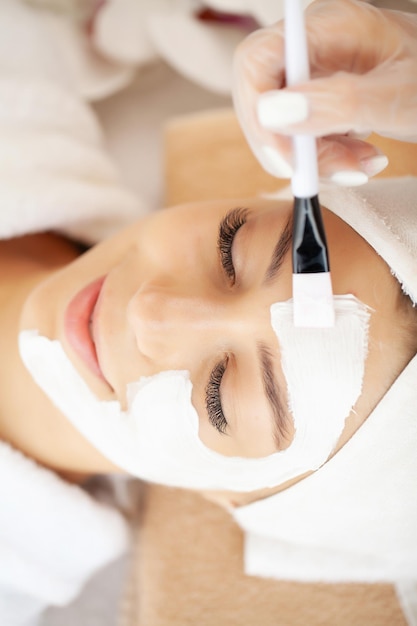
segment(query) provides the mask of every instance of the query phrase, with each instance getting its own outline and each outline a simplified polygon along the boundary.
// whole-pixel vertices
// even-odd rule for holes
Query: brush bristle
[[[329,272],[315,273],[293,274],[293,300],[294,326],[308,328],[325,328],[334,326],[335,322],[335,317],[331,277]]]

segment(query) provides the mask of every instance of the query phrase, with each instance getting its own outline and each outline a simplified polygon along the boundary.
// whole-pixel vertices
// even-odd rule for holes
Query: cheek
[[[62,322],[66,308],[73,297],[83,288],[97,279],[109,273],[125,256],[130,245],[137,237],[140,230],[140,223],[129,229],[125,229],[115,236],[97,245],[62,268],[46,274],[29,294],[23,307],[20,323],[21,328],[36,328],[44,335],[51,338],[56,338],[62,330]]]

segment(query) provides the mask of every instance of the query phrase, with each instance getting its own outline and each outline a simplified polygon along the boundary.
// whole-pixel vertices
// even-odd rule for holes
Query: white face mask
[[[326,461],[343,429],[345,419],[360,393],[365,361],[368,314],[366,307],[353,298],[346,304],[344,297],[336,306],[336,329],[328,329],[327,338],[318,338],[317,331],[305,330],[304,340],[314,362],[314,381],[308,376],[307,359],[300,359],[300,342],[295,341],[293,348],[284,345],[282,355],[284,372],[287,377],[290,405],[294,417],[295,435],[292,444],[285,450],[260,459],[225,457],[207,448],[198,436],[198,415],[191,401],[193,387],[186,371],[166,371],[127,385],[128,411],[122,411],[117,401],[99,401],[90,390],[67,357],[60,343],[38,335],[37,331],[21,331],[19,338],[19,347],[23,361],[37,383],[57,407],[89,442],[121,469],[144,480],[172,486],[204,490],[250,491],[277,485],[319,467]],[[292,326],[287,302],[271,306],[271,321],[278,338]],[[329,353],[319,347],[332,346]],[[348,354],[341,353],[347,346]]]

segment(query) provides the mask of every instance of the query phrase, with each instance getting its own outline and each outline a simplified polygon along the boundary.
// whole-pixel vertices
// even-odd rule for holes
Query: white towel
[[[88,106],[67,91],[41,78],[0,77],[0,239],[45,230],[57,230],[82,241],[92,243],[110,235],[119,228],[132,222],[145,212],[140,200],[121,185],[116,168],[106,152],[100,129]]]
[[[245,569],[248,574],[284,579],[323,582],[351,581],[395,583],[410,623],[417,619],[417,399],[417,355],[397,379],[362,426],[336,455],[315,473],[285,491],[236,510],[233,516],[245,531]],[[372,181],[367,186],[353,189],[323,189],[320,194],[321,202],[359,232],[387,262],[413,301],[417,301],[417,177]]]
[[[0,623],[5,626],[23,626],[35,624],[40,613],[46,606],[66,604],[76,596],[89,578],[99,569],[122,554],[127,548],[129,537],[127,524],[119,511],[97,501],[81,488],[67,483],[4,443],[0,442]]]
[[[123,226],[130,223],[145,212],[141,200],[122,185],[116,168],[108,154],[100,127],[85,98],[93,92],[108,93],[117,88],[120,84],[109,86],[107,81],[113,67],[108,61],[105,72],[91,66],[94,55],[86,50],[80,39],[69,43],[69,32],[73,26],[71,21],[29,7],[17,0],[1,0],[0,12],[0,239],[48,229],[56,229],[88,243],[104,238]],[[78,50],[80,57],[76,63],[74,56]]]

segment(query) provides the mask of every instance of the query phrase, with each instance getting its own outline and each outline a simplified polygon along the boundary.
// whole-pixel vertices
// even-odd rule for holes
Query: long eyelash
[[[227,366],[228,358],[227,356],[215,366],[211,373],[209,381],[206,390],[205,398],[206,402],[206,406],[210,422],[221,434],[225,434],[228,424],[223,412],[220,399],[220,387],[223,376]]]
[[[220,224],[217,243],[220,257],[220,261],[222,266],[232,285],[234,285],[236,279],[235,270],[233,265],[232,252],[232,246],[234,238],[237,232],[245,223],[247,219],[248,209],[241,208],[237,208],[229,211]]]

